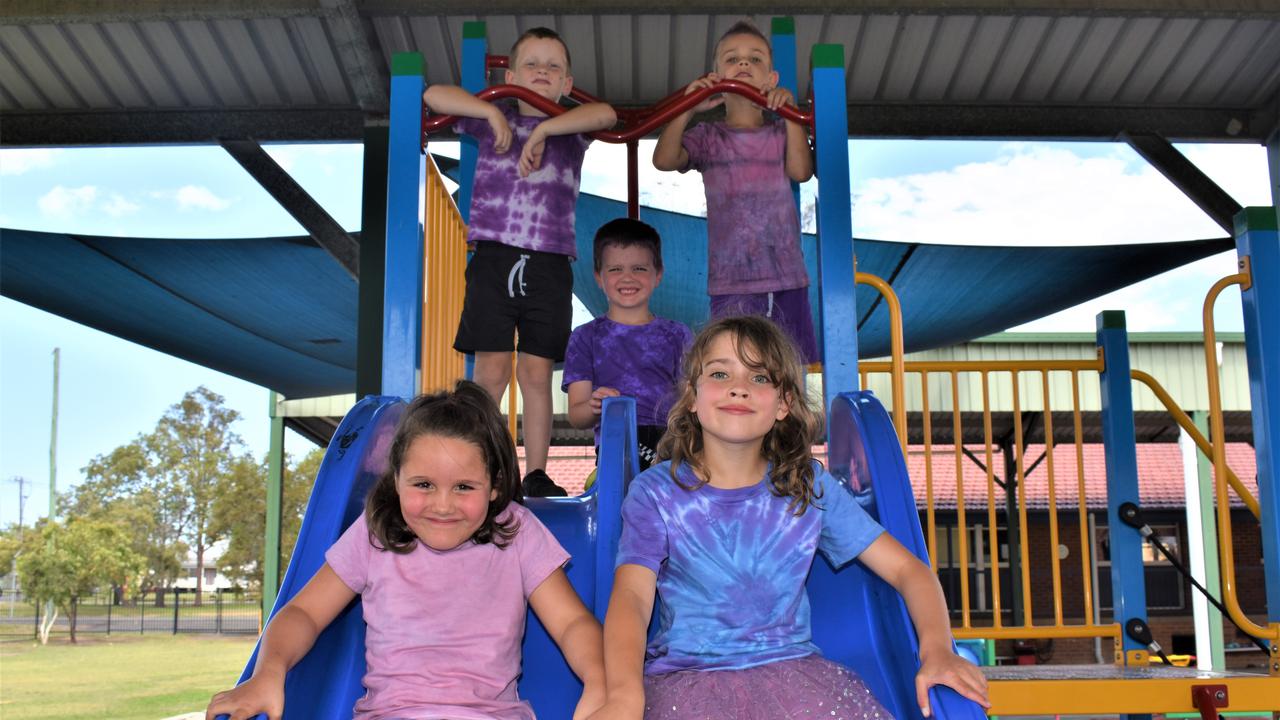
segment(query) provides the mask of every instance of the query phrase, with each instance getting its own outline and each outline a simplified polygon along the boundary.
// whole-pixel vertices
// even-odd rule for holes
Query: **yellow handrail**
[[[1270,640],[1275,654],[1276,643],[1280,641],[1280,623],[1272,623],[1268,628],[1258,625],[1250,620],[1241,609],[1237,594],[1229,501],[1227,494],[1227,469],[1225,453],[1225,426],[1221,401],[1213,311],[1218,295],[1227,287],[1237,284],[1245,291],[1250,287],[1252,280],[1248,257],[1241,259],[1241,272],[1221,279],[1212,286],[1205,299],[1203,308],[1204,342],[1209,393],[1211,434],[1219,536],[1219,555],[1223,602],[1232,620],[1245,632],[1256,637]]]
[[[1196,426],[1189,416],[1180,408],[1169,394],[1154,377],[1140,370],[1131,370],[1131,377],[1145,384],[1164,405],[1174,419],[1206,456],[1212,460],[1214,448]],[[1226,471],[1227,481],[1253,515],[1260,520],[1260,509],[1258,501],[1232,470],[1227,466]]]
[[[893,420],[905,459],[907,451],[907,437],[905,395],[904,348],[901,306],[899,300],[889,284],[877,276],[855,271],[855,284],[866,284],[876,289],[885,300],[890,317],[891,369]]]

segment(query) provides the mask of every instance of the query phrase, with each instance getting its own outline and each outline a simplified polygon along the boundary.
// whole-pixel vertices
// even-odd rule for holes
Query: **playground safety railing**
[[[452,349],[453,335],[461,314],[465,287],[466,247],[467,228],[436,164],[428,152],[425,157],[424,212],[423,225],[424,231],[423,276],[425,281],[422,302],[421,391],[430,392],[451,387],[455,380],[464,376],[465,356]]]

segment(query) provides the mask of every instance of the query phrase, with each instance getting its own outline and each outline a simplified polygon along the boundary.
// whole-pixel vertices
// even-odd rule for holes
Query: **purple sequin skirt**
[[[891,720],[891,716],[872,695],[860,678],[849,668],[816,655],[742,669],[705,671],[690,670],[645,677],[645,720],[790,720],[800,718],[824,718],[828,720]]]

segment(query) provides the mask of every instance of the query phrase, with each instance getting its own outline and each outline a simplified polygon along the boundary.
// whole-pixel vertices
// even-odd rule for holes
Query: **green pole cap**
[[[812,68],[844,68],[844,53],[842,44],[816,44],[812,47],[810,59]]]
[[[422,54],[415,52],[402,52],[393,54],[391,66],[391,75],[396,76],[412,75],[423,76],[425,69],[425,64]]]
[[[1125,311],[1120,310],[1105,310],[1097,315],[1097,330],[1118,329],[1123,331],[1126,327]]]
[[[1276,231],[1278,223],[1276,209],[1269,206],[1253,206],[1244,208],[1234,216],[1234,234],[1239,235],[1249,231],[1265,230]]]
[[[771,34],[776,35],[795,35],[795,27],[794,18],[789,16],[772,17],[771,24]]]
[[[463,39],[486,39],[486,23],[483,21],[465,21],[463,25]]]

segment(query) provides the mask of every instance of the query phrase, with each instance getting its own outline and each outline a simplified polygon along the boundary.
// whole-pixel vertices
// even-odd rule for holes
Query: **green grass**
[[[76,645],[53,639],[47,647],[28,642],[11,642],[0,645],[0,716],[7,720],[59,719],[66,720],[116,718],[123,720],[155,720],[184,713],[204,710],[212,694],[234,685],[253,648],[253,637],[161,636],[115,637],[89,636]]]

